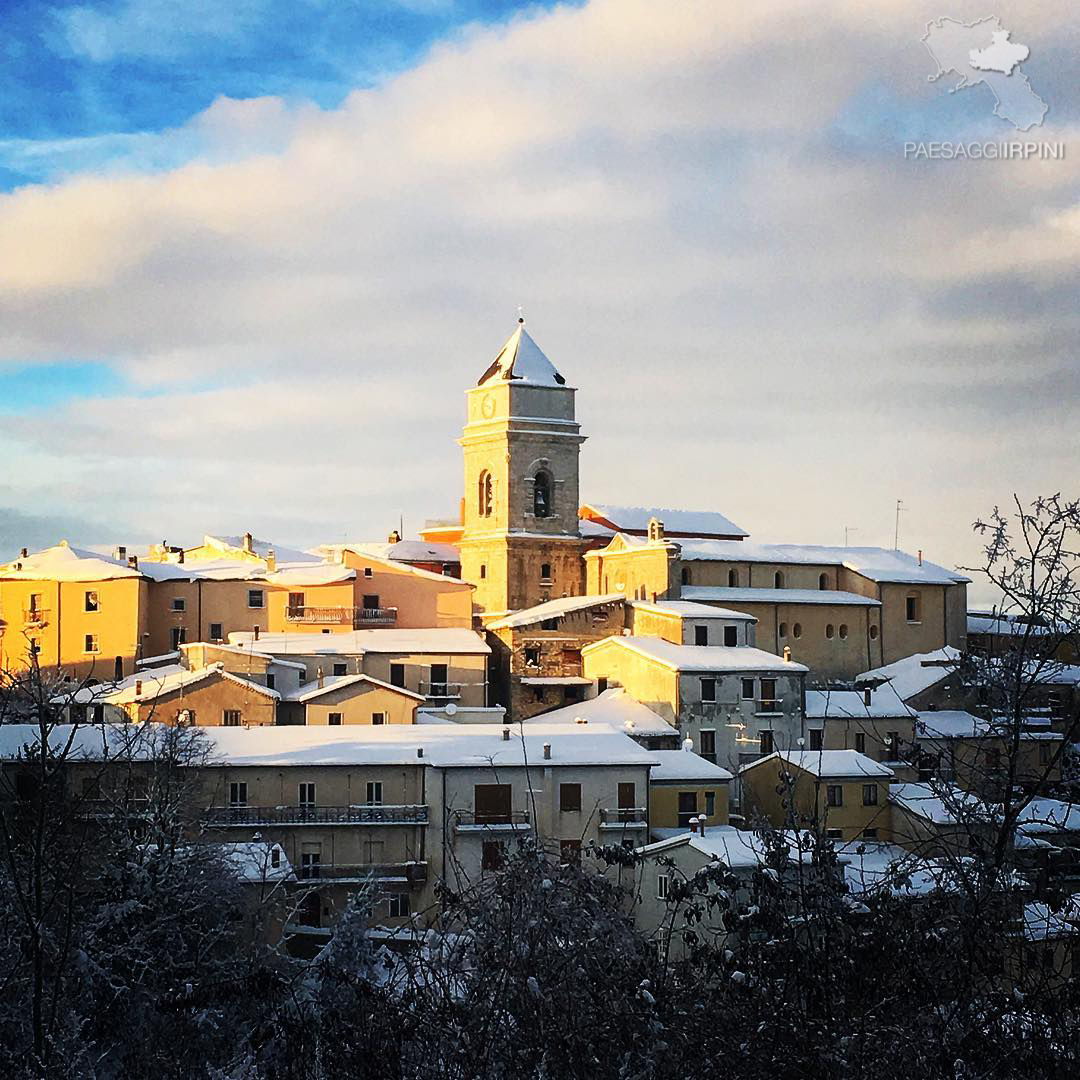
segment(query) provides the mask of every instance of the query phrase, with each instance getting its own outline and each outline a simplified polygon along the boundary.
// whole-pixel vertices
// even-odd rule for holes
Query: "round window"
[[[825,630],[825,635],[827,639],[833,639],[835,631],[832,623],[826,625]]]
[[[802,628],[800,623],[797,622],[793,624],[792,631],[792,636],[797,639],[801,638],[802,632]]]

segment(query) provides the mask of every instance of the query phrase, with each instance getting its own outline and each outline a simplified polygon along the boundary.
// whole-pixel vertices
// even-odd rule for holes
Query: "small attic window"
[[[733,568],[728,570],[728,587],[738,587],[738,570]]]
[[[785,578],[782,571],[776,571],[774,575],[774,588],[779,589],[783,589],[785,586]]]

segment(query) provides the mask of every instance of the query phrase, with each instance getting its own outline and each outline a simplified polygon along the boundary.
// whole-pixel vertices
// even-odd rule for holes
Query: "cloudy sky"
[[[254,532],[286,544],[380,537],[404,515],[406,530],[457,510],[464,389],[488,366],[524,305],[530,332],[579,391],[584,497],[597,501],[719,509],[761,540],[842,543],[892,545],[895,500],[904,499],[901,545],[951,566],[978,558],[969,523],[1016,492],[1077,491],[1080,114],[1075,3],[800,2],[737,5],[716,0],[603,0],[550,6],[492,0],[102,0],[98,3],[6,5],[0,37],[0,556],[23,544],[195,539],[205,531]],[[905,161],[904,141],[1019,139],[982,86],[950,94],[920,39],[929,18],[991,15],[1032,51],[1022,69],[1050,109],[1043,126],[1021,137],[1066,142],[1065,161]]]

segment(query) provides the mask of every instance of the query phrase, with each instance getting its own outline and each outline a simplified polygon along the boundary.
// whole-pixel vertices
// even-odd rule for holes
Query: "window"
[[[501,843],[497,841],[484,841],[482,845],[482,870],[489,871],[497,871],[502,867],[503,859],[503,848]]]
[[[668,874],[657,874],[657,899],[666,900],[669,894],[670,878]]]
[[[86,634],[84,640],[84,652],[88,654],[96,654],[99,650],[98,637],[94,634]]]
[[[92,800],[100,800],[102,797],[100,778],[94,777],[83,777],[81,787],[82,798]]]
[[[186,627],[170,627],[170,638],[172,650],[176,651],[180,645],[186,642]]]
[[[779,711],[780,702],[777,698],[776,691],[776,680],[772,678],[762,678],[760,681],[760,692],[761,696],[760,705],[760,710],[764,712],[772,712]]]
[[[328,712],[328,726],[342,726],[342,718],[343,714],[340,712]]]
[[[796,639],[801,638],[802,634],[802,630],[801,623],[795,622],[792,627],[792,637]]]
[[[316,879],[320,877],[321,845],[305,844],[304,849],[319,849],[317,850],[301,850],[301,863],[300,878],[305,879]]]
[[[391,893],[388,898],[388,916],[392,918],[401,917],[408,917],[410,914],[410,900],[408,892],[400,892],[396,893]]]
[[[705,817],[712,818],[715,814],[715,809],[716,793],[712,791],[707,791],[704,796],[705,800]]]
[[[366,803],[369,805],[381,805],[383,802],[383,783],[380,781],[368,781],[366,785]]]
[[[877,640],[879,633],[879,629],[877,625],[871,625],[869,628],[869,636],[871,640]]]
[[[694,628],[694,644],[697,646],[708,646],[708,629],[707,625],[696,625]]]
[[[697,791],[679,791],[677,797],[678,819],[678,827],[682,829],[689,829],[691,819],[697,816]]]
[[[778,626],[778,637],[783,639],[787,637],[788,633],[788,624],[785,622],[780,622]]]
[[[826,788],[826,802],[829,807],[843,807],[843,789],[841,785],[828,785]]]
[[[446,696],[448,692],[447,680],[448,674],[448,664],[432,664],[430,668],[430,692],[432,696]]]
[[[405,684],[405,665],[401,663],[390,663],[390,684],[397,687],[404,688]]]
[[[878,805],[878,786],[875,784],[864,784],[862,791],[862,801],[864,806],[874,806]]]
[[[560,620],[556,618],[542,620],[540,629],[550,631],[558,630]]]
[[[490,517],[492,513],[493,499],[493,480],[491,474],[485,470],[480,473],[478,480],[478,501],[477,508],[479,517]]]
[[[829,623],[825,627],[825,637],[828,639],[832,639],[835,634],[835,629],[833,624]]]
[[[332,666],[332,674],[335,676],[345,676],[347,673],[347,663],[343,662],[335,662]]]
[[[854,733],[854,749],[861,754],[865,754],[866,750],[866,738],[865,733],[861,732]]]
[[[266,687],[269,689],[275,689],[276,683],[276,678],[275,674],[268,672],[265,677],[266,683]]]
[[[539,471],[534,478],[533,496],[534,500],[534,516],[538,518],[546,518],[552,515],[552,480],[550,474],[544,471]]]
[[[700,756],[714,763],[716,762],[716,732],[713,730],[702,730],[700,733]]]
[[[316,806],[316,784],[313,782],[302,782],[298,784],[298,806],[308,808]]]
[[[738,587],[739,580],[738,577],[738,571],[735,569],[729,569],[728,574],[728,587]]]
[[[565,863],[580,863],[581,851],[581,840],[577,838],[560,840],[560,860]]]
[[[759,752],[763,755],[772,754],[774,747],[773,732],[769,730],[759,732]]]
[[[114,679],[118,681],[122,680],[124,676],[124,666],[123,657],[118,656],[114,658]]]
[[[481,564],[479,571],[479,577],[486,580],[487,572],[486,564]]]
[[[862,835],[861,833],[863,839],[876,840],[878,836],[878,828],[868,828],[863,830]]]
[[[828,839],[838,840],[842,839],[842,830],[838,828],[828,828],[825,834]]]
[[[364,611],[369,612],[379,611],[380,607],[380,598],[379,594],[364,594],[362,600],[362,604]]]
[[[246,782],[229,782],[229,803],[230,807],[245,807],[247,804],[247,786]]]
[[[893,761],[899,759],[900,753],[900,737],[898,732],[894,731],[887,732],[885,743],[885,751],[887,756],[887,760]]]
[[[186,611],[186,599],[183,597],[173,597],[171,601],[171,610],[174,612],[182,612]]]
[[[634,782],[619,782],[617,788],[617,799],[620,812],[620,821],[626,822],[634,820],[634,815],[636,799],[636,787]]]
[[[822,573],[819,577],[819,590],[829,590],[830,584],[828,574]]]
[[[812,751],[820,751],[823,747],[823,729],[808,729],[809,743],[809,749]]]
[[[373,726],[381,726],[386,724],[386,713],[381,711],[377,712],[373,712],[371,721]]]
[[[534,667],[539,666],[541,650],[539,646],[526,646],[524,650],[524,659],[526,667]]]
[[[597,679],[597,691],[598,695],[605,692],[608,688],[608,681],[607,677],[602,677]]]
[[[702,702],[716,702],[716,679],[711,677],[700,679],[700,693]]]
[[[264,606],[264,592],[260,589],[250,589],[248,592],[248,607],[251,609],[262,609]]]
[[[1052,748],[1048,742],[1043,741],[1039,743],[1039,765],[1046,766],[1051,764],[1052,756]]]
[[[542,563],[540,569],[540,575],[541,583],[552,581],[551,565],[547,563]]]
[[[292,618],[300,618],[304,615],[305,599],[305,594],[302,592],[291,592],[288,594],[287,613],[287,617]]]
[[[43,611],[42,600],[42,594],[35,593],[29,595],[28,604],[28,610],[27,614],[32,617],[36,617],[41,615]]]
[[[681,585],[691,585],[691,573],[689,567],[683,567],[681,571]]]
[[[917,594],[909,594],[906,599],[906,617],[908,622],[916,623],[921,621],[921,609],[920,596]]]
[[[785,586],[785,578],[783,572],[777,570],[774,575],[774,589],[783,589]]]
[[[275,868],[279,867],[281,863],[281,849],[275,845],[272,848],[270,852],[270,865]]]
[[[724,645],[727,647],[735,647],[738,643],[738,628],[735,626],[724,626]]]
[[[364,578],[369,579],[373,578],[374,574],[373,568],[369,566],[365,566],[363,570],[363,574]]]
[[[476,824],[508,824],[511,820],[511,800],[512,790],[510,784],[476,784],[474,788],[474,811]]]
[[[840,624],[838,630],[839,637],[842,639],[846,639],[848,636],[848,628],[847,624]]]
[[[224,637],[223,630],[223,624],[219,622],[212,622],[210,625],[209,636],[212,641],[222,641]]]
[[[232,709],[227,709],[223,711],[223,726],[233,726],[231,727],[241,726],[242,720],[242,715],[240,710]]]
[[[88,612],[97,612],[99,609],[99,600],[97,591],[86,591],[84,598],[84,610]]]
[[[580,812],[582,807],[581,783],[562,783],[559,788],[560,802],[560,812]]]

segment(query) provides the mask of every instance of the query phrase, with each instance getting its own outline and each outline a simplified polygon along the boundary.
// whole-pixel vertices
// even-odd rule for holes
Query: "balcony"
[[[338,883],[350,884],[363,882],[369,878],[374,878],[381,882],[405,883],[411,886],[422,884],[427,880],[427,862],[373,863],[353,864],[320,862],[295,869],[298,883],[304,885],[316,881],[329,884]]]
[[[599,826],[601,830],[608,830],[645,829],[647,825],[647,809],[640,807],[635,808],[619,808],[615,809],[601,808]]]
[[[350,606],[326,606],[322,607],[308,606],[291,606],[286,608],[286,621],[296,623],[319,624],[343,624],[347,625],[353,622],[358,609]]]
[[[774,715],[782,713],[782,699],[771,699],[760,699],[755,702],[755,713],[761,715]]]
[[[503,833],[526,832],[531,830],[529,811],[479,812],[464,810],[452,812],[451,819],[455,833]]]
[[[392,626],[396,624],[397,614],[397,607],[363,608],[355,609],[353,624],[355,629],[376,626]]]
[[[26,625],[41,625],[45,623],[49,620],[50,612],[48,609],[37,608],[23,609],[23,620]]]
[[[204,820],[209,827],[242,826],[246,827],[263,826],[345,825],[427,825],[429,808],[425,805],[409,805],[365,804],[346,806],[292,806],[262,807],[258,806],[212,807],[205,812]]]
[[[460,700],[463,685],[462,683],[421,681],[419,685],[419,692],[430,699],[443,700]]]

